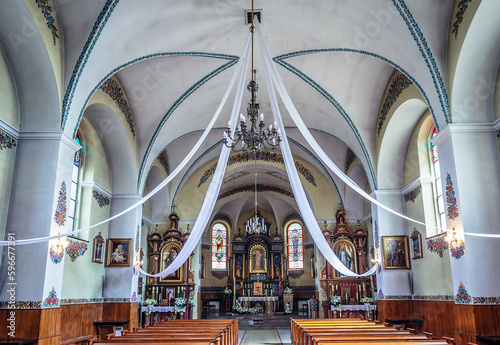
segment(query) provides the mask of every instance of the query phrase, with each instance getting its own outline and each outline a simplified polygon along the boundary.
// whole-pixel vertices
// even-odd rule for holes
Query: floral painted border
[[[131,110],[125,98],[124,93],[118,85],[117,81],[109,77],[100,87],[100,89],[111,97],[115,103],[117,105],[124,115],[134,138],[136,134],[134,120]]]
[[[232,227],[232,222],[231,218],[227,215],[222,213],[218,213],[213,217],[212,222],[212,223],[217,221],[220,220],[227,222],[229,225],[231,229]]]
[[[171,174],[170,173],[168,162],[167,158],[166,153],[164,150],[158,157],[158,160],[159,162],[163,167],[167,175]]]
[[[386,300],[412,300],[413,298],[413,296],[411,295],[385,295],[384,298]]]
[[[69,239],[68,240],[68,244],[66,248],[66,253],[69,257],[72,262],[73,262],[80,256],[84,255],[88,248],[88,244],[86,242],[80,241],[76,241]]]
[[[442,259],[444,252],[444,251],[449,249],[449,246],[444,237],[437,237],[439,238],[431,239],[427,240],[427,246],[429,251],[435,253],[437,253]]]
[[[455,16],[456,19],[452,26],[453,28],[452,33],[456,34],[455,35],[455,39],[457,39],[458,31],[459,27],[463,20],[464,16],[465,13],[468,7],[468,3],[472,1],[473,0],[460,0],[458,3],[458,10]]]
[[[140,227],[141,226],[137,225],[136,235],[135,242],[135,252],[138,253],[140,248],[139,249],[140,245]]]
[[[60,301],[60,305],[64,305],[81,304],[100,303],[104,302],[102,297],[100,298],[91,298],[71,299],[61,299]]]
[[[500,304],[500,297],[472,297],[473,304],[487,305],[488,304]]]
[[[61,190],[60,188],[54,219],[57,225],[62,226],[64,225],[66,221],[67,205],[67,193],[66,184],[64,180],[63,180],[61,184]]]
[[[127,303],[131,302],[130,298],[103,298],[103,302],[106,303]]]
[[[257,160],[274,163],[284,164],[284,162],[282,154],[273,152],[257,152],[254,157],[253,153],[243,152],[229,157],[228,160],[227,167],[235,164]],[[306,168],[302,163],[295,161],[295,166],[298,172],[302,174],[309,183],[316,187],[315,179],[311,171]],[[199,183],[197,187],[199,188],[201,185],[208,181],[215,171],[217,164],[217,162],[211,166],[203,173]]]
[[[53,44],[56,45],[56,38],[60,38],[57,34],[57,29],[55,25],[54,24],[55,20],[53,16],[52,15],[52,9],[50,5],[48,4],[48,0],[35,0],[38,6],[39,9],[40,7],[43,15],[44,15],[48,27],[51,31],[53,40]]]
[[[238,193],[247,192],[253,192],[255,189],[255,185],[251,184],[247,184],[249,185],[244,185],[232,188],[220,194],[217,199],[218,200],[234,195]],[[257,184],[257,192],[273,192],[277,193],[293,198],[293,193],[289,191],[282,188],[270,185],[263,185]]]
[[[375,220],[374,225],[374,241],[375,247],[377,250],[380,246],[379,239],[379,231],[378,227],[377,220]]]
[[[53,249],[54,245],[51,245],[49,252],[49,256],[52,262],[56,264],[60,263],[62,260],[64,256],[64,251],[58,252],[54,251]]]
[[[17,145],[17,140],[12,136],[6,132],[4,130],[0,129],[0,150],[5,149],[3,148],[11,149]]]
[[[413,295],[413,300],[419,300],[438,301],[453,301],[455,300],[455,296],[451,295]]]
[[[449,219],[453,220],[459,216],[458,205],[457,206],[453,182],[451,176],[448,172],[446,178],[446,193],[447,211],[447,215]]]
[[[40,309],[43,302],[39,301],[17,301],[13,303],[9,303],[9,301],[0,301],[0,309]]]
[[[356,159],[356,155],[348,148],[346,156],[345,171],[346,175],[351,165],[354,161]]]
[[[405,89],[413,84],[411,80],[407,78],[404,74],[400,74],[393,78],[388,93],[381,108],[379,122],[378,120],[377,134],[380,134],[381,131],[387,116],[390,109],[404,89]]]
[[[461,245],[455,246],[451,246],[450,248],[451,256],[456,259],[458,260],[459,259],[464,255],[465,249],[465,244],[463,243],[459,244]]]
[[[100,193],[94,189],[93,188],[92,193],[93,197],[97,202],[100,208],[102,208],[106,206],[109,206],[110,202],[110,199],[106,196],[104,194]]]
[[[42,308],[50,308],[59,307],[60,305],[60,300],[58,299],[56,291],[54,287],[52,287],[47,298],[45,299],[44,300],[42,304]]]
[[[421,193],[422,189],[422,186],[420,185],[418,186],[409,192],[404,195],[404,198],[405,202],[411,201],[413,204],[416,199]]]
[[[471,296],[468,294],[466,289],[463,283],[461,282],[460,282],[457,293],[455,297],[455,302],[458,304],[470,304],[472,300]]]

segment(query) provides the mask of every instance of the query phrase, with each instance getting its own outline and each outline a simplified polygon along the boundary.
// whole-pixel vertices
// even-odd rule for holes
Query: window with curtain
[[[221,223],[215,223],[212,227],[212,270],[227,270],[227,236],[228,230],[225,224]]]
[[[68,231],[74,230],[75,217],[76,209],[76,204],[78,189],[78,185],[79,175],[81,163],[81,155],[83,148],[83,145],[80,138],[79,133],[76,134],[75,140],[78,144],[82,146],[82,149],[75,152],[73,165],[72,174],[71,184],[69,192],[68,213],[67,212],[68,220],[67,227]]]
[[[437,217],[439,224],[436,224],[442,228],[446,228],[446,222],[445,205],[442,184],[441,179],[439,158],[437,146],[430,141],[437,135],[437,129],[433,125],[429,139],[433,170],[434,180],[434,188],[436,197],[435,200],[435,205]]]
[[[287,230],[288,253],[289,263],[288,265],[289,269],[304,269],[303,260],[303,228],[301,224],[297,222],[293,222],[288,225]]]

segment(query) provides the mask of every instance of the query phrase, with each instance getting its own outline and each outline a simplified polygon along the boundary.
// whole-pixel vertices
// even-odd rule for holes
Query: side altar
[[[328,229],[326,222],[323,227],[323,234],[334,252],[338,257],[342,263],[352,271],[358,274],[362,274],[369,269],[367,252],[367,239],[368,235],[367,230],[362,228],[359,220],[354,227],[345,223],[345,210],[340,206],[336,213],[336,224],[332,229]],[[337,271],[325,260],[324,265],[320,272],[320,280],[321,292],[326,298],[322,306],[325,317],[332,317],[332,311],[329,302],[333,296],[340,296],[342,299],[342,304],[346,306],[342,312],[342,317],[359,317],[358,313],[348,313],[347,310],[353,311],[364,308],[359,301],[364,297],[369,297],[373,296],[372,287],[374,284],[371,277],[358,278],[343,276]]]

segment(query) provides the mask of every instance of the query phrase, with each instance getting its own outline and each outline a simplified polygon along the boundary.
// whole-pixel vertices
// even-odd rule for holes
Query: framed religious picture
[[[104,240],[102,236],[100,231],[97,236],[93,239],[93,241],[92,262],[98,263],[101,264],[104,262]]]
[[[176,258],[181,249],[180,245],[176,243],[170,243],[163,246],[161,250],[161,256],[160,271],[165,270]],[[184,265],[177,269],[176,271],[165,276],[160,277],[160,282],[182,282],[182,273]]]
[[[250,248],[249,253],[249,262],[250,268],[249,273],[267,273],[267,252],[263,245],[259,244],[255,244]]]
[[[415,229],[417,228],[413,228],[414,230],[411,236],[410,237],[410,245],[412,257],[412,259],[418,259],[423,258],[422,241],[420,232]]]
[[[383,259],[384,269],[409,269],[410,265],[408,251],[408,243],[407,236],[382,236]]]
[[[131,265],[132,249],[132,238],[116,238],[114,239],[108,239],[107,244],[107,254],[106,267],[127,267]]]

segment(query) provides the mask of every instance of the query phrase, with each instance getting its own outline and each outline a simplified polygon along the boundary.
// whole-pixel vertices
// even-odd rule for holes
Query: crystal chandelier
[[[228,127],[224,134],[223,143],[234,151],[246,150],[250,150],[254,152],[258,150],[260,151],[268,145],[274,150],[279,144],[281,140],[279,130],[276,129],[276,123],[266,128],[264,121],[264,115],[261,113],[258,124],[257,122],[259,107],[259,103],[256,102],[256,93],[258,90],[258,85],[255,80],[256,71],[253,67],[253,35],[255,31],[253,24],[253,0],[252,3],[252,24],[250,28],[252,35],[252,52],[251,56],[252,72],[252,79],[248,84],[247,89],[251,94],[251,100],[247,109],[247,115],[250,120],[250,128],[247,127],[245,116],[240,113],[240,121],[233,136],[230,129],[230,123],[228,123]]]
[[[245,227],[247,233],[250,234],[254,234],[267,233],[268,229],[268,225],[264,222],[264,219],[260,217],[258,212],[257,189],[257,173],[255,173],[255,192],[254,211],[254,215],[246,222]]]

